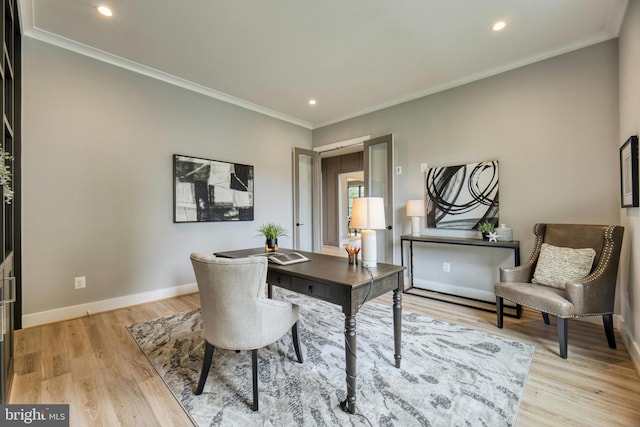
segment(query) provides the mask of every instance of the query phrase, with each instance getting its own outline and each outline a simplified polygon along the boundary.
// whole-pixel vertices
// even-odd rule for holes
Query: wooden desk
[[[267,282],[269,286],[269,294],[271,298],[271,286],[276,286],[339,305],[345,316],[345,346],[347,397],[340,405],[342,409],[353,414],[356,410],[357,344],[356,337],[356,314],[364,303],[393,290],[394,355],[396,368],[400,368],[401,356],[401,327],[402,311],[401,300],[404,287],[403,279],[405,267],[390,264],[378,263],[377,267],[368,269],[357,265],[349,265],[346,258],[301,251],[296,251],[308,257],[310,261],[285,266],[269,263]],[[264,252],[264,248],[214,253],[217,257],[240,258]],[[293,252],[288,249],[281,252]]]

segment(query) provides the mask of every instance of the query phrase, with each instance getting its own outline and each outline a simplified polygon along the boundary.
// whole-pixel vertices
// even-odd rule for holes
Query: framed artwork
[[[499,220],[498,161],[487,161],[483,162],[452,166],[429,168],[426,174],[426,199],[427,203],[426,224],[428,228],[471,230],[481,223],[487,221],[497,226]]]
[[[173,155],[174,197],[174,223],[220,221],[252,221],[254,217],[254,173],[253,166],[181,155]]]
[[[623,145],[620,149],[620,155],[621,203],[621,207],[639,207],[638,176],[638,136],[631,136]]]

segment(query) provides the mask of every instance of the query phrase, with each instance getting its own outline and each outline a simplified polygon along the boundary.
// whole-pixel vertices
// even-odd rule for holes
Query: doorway
[[[308,155],[312,150],[317,156],[310,156],[312,165],[306,168],[313,176],[307,176],[306,181],[298,173],[294,173],[294,227],[299,228],[297,224],[309,224],[308,218],[304,222],[302,212],[312,212],[313,250],[317,252],[328,251],[336,255],[344,255],[344,251],[340,248],[341,240],[349,237],[348,216],[349,201],[347,191],[349,180],[363,184],[354,186],[361,195],[380,197],[384,199],[387,230],[377,230],[378,250],[378,261],[394,263],[393,243],[394,233],[392,226],[395,222],[393,191],[393,134],[370,139],[368,136],[315,148],[311,150],[295,149],[294,170],[300,170],[301,160],[300,154]],[[300,245],[304,240],[294,238],[294,248],[303,249]],[[304,196],[305,182],[312,184],[305,188],[314,194],[310,197]]]
[[[364,176],[363,161],[364,155],[362,148],[357,152],[321,158],[321,165],[322,175],[321,179],[322,197],[322,245],[340,247],[343,240],[347,238],[349,222],[349,204],[348,189],[349,183],[354,183],[352,189],[364,196]]]

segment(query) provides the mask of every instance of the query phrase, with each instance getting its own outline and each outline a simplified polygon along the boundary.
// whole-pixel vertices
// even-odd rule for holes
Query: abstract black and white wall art
[[[431,228],[468,230],[475,229],[478,224],[488,221],[497,226],[499,220],[498,161],[488,161],[455,166],[428,168],[426,176],[426,225]]]
[[[253,166],[179,155],[173,155],[174,184],[174,222],[239,221],[252,221],[254,217],[254,175]]]

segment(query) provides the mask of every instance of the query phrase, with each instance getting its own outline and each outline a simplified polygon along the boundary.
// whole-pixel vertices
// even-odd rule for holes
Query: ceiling
[[[312,129],[427,95],[610,39],[617,37],[627,7],[627,0],[249,0],[236,1],[222,0],[19,0],[24,34],[188,89]],[[100,3],[113,9],[113,16],[107,19],[95,11]],[[490,27],[499,19],[508,23],[504,30],[495,33]],[[314,107],[307,103],[311,98],[318,100]]]

